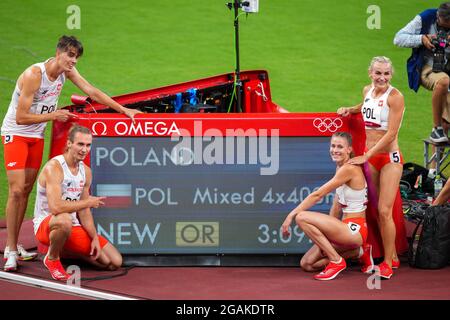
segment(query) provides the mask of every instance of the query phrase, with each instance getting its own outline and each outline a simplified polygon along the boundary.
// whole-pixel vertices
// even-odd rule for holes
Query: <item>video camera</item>
[[[436,38],[432,38],[431,41],[435,48],[433,50],[433,63],[432,72],[446,72],[448,75],[450,72],[450,67],[448,63],[446,65],[446,56],[445,49],[450,45],[449,40],[450,32],[445,31],[443,30],[439,30],[436,36]]]

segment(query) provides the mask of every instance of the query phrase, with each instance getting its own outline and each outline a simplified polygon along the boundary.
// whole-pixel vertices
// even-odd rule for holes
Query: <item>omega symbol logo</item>
[[[323,119],[319,118],[315,118],[313,122],[314,127],[318,129],[319,131],[323,133],[327,131],[328,131],[332,133],[336,132],[339,128],[341,128],[343,124],[343,121],[339,118],[334,119],[326,118]]]
[[[98,121],[93,124],[91,129],[93,134],[93,135],[98,136],[98,135],[102,136],[106,135],[107,129],[107,127],[105,123],[101,121]],[[96,131],[99,130],[101,131]]]

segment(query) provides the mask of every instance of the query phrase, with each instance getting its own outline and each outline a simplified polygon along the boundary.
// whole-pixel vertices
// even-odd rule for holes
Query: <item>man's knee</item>
[[[71,233],[72,227],[72,218],[70,214],[68,213],[61,213],[54,217],[50,223],[50,229],[51,231],[55,230],[62,231],[67,234]]]
[[[9,190],[9,197],[14,201],[20,202],[24,199],[25,195],[25,188],[22,186],[18,187],[11,187]]]
[[[111,261],[108,267],[108,268],[110,271],[114,271],[118,269],[122,266],[122,257],[120,254],[119,258],[113,259]]]
[[[437,90],[442,92],[445,94],[447,94],[448,89],[450,82],[449,78],[450,77],[446,76],[438,80],[435,85],[435,90]]]
[[[112,247],[105,251],[103,251],[107,260],[106,262],[107,266],[106,268],[111,271],[117,270],[118,269],[122,266],[123,260],[122,256],[118,250],[114,247]]]
[[[122,266],[123,260],[122,255],[120,253],[114,258],[116,259],[112,260],[113,265],[117,268],[120,268]]]

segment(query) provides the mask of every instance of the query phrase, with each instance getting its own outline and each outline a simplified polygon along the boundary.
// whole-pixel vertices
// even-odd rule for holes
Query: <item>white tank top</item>
[[[336,194],[338,198],[338,202],[342,205],[342,211],[345,213],[352,213],[361,212],[365,210],[367,206],[366,205],[368,201],[367,190],[367,183],[364,188],[360,190],[355,190],[350,187],[346,184],[344,184],[336,189]]]
[[[43,62],[32,65],[40,68],[42,75],[40,88],[38,90],[34,95],[32,104],[29,113],[40,114],[50,113],[56,111],[57,107],[58,99],[65,81],[65,74],[63,73],[53,82],[49,80],[46,73],[45,65],[51,58]],[[44,133],[47,123],[45,122],[27,125],[18,125],[16,122],[16,115],[19,98],[21,93],[17,83],[13,93],[9,107],[1,128],[1,135],[17,135],[27,137],[40,138],[44,138]]]
[[[53,158],[59,162],[63,170],[64,176],[63,182],[61,188],[63,200],[67,200],[76,201],[80,199],[86,180],[85,170],[83,162],[79,163],[78,173],[74,176],[71,172],[67,164],[63,155],[60,155]],[[46,188],[42,187],[38,181],[37,186],[37,193],[34,212],[34,217],[33,221],[35,234],[37,233],[40,223],[50,214],[48,205],[48,201],[46,192]],[[71,213],[72,219],[72,225],[76,227],[80,225],[76,212]]]
[[[381,130],[387,131],[388,127],[389,113],[388,97],[394,87],[390,86],[387,90],[381,97],[377,98],[373,98],[372,95],[374,89],[374,85],[365,96],[363,105],[361,109],[362,114],[366,129],[370,129]]]

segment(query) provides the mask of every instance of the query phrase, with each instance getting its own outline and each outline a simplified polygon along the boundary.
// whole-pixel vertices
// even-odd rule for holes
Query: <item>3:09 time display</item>
[[[305,237],[305,233],[297,226],[295,226],[292,231],[292,227],[289,227],[289,236],[285,238],[282,233],[281,227],[276,229],[270,228],[269,224],[262,224],[258,225],[259,235],[257,239],[259,243],[263,244],[274,243],[274,244],[280,242],[286,244],[293,242],[291,241],[296,241],[296,243],[301,243],[304,239],[308,239],[311,244],[311,240],[307,238],[309,237]]]

